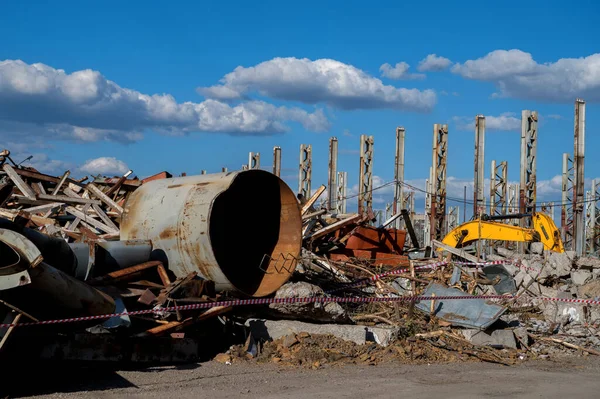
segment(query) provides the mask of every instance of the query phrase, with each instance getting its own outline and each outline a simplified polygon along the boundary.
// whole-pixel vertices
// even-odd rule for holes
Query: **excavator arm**
[[[535,213],[532,215],[526,215],[532,217],[533,223],[533,229],[529,229],[498,222],[483,219],[470,221],[463,224],[454,229],[446,235],[442,242],[447,245],[457,248],[466,246],[477,240],[510,241],[519,242],[542,242],[544,245],[544,249],[557,252],[564,252],[563,244],[558,229],[550,217],[542,213]]]

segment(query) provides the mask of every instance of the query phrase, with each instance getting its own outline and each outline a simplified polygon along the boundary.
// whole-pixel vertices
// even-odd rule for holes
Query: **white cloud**
[[[18,60],[0,61],[0,137],[4,139],[12,134],[74,140],[86,142],[103,140],[120,141],[136,141],[142,137],[142,132],[149,129],[170,134],[182,134],[190,132],[216,132],[241,135],[273,134],[288,131],[287,122],[299,122],[308,130],[321,131],[329,129],[329,122],[321,109],[311,113],[299,108],[278,107],[261,101],[243,102],[234,106],[213,100],[207,100],[200,103],[187,102],[179,103],[170,94],[156,94],[150,95],[122,87],[107,79],[97,71],[83,70],[70,73],[39,63],[30,65]]]
[[[422,72],[430,71],[428,72],[442,71],[448,68],[452,63],[450,59],[440,56],[435,55],[437,54],[430,54],[419,62],[417,69]]]
[[[546,117],[550,119],[559,120],[563,119],[564,118],[560,115],[556,114],[550,114],[546,116]]]
[[[424,79],[426,76],[423,74],[413,74],[408,72],[410,65],[405,62],[399,62],[393,66],[388,63],[385,63],[380,66],[380,71],[382,76],[391,79],[397,79],[395,80],[404,79]]]
[[[507,112],[497,116],[491,116],[485,115],[485,125],[486,131],[520,131],[521,127],[521,119],[517,117],[515,113]],[[458,130],[467,131],[474,131],[475,127],[475,117],[470,118],[468,117],[452,117],[453,120],[456,125]]]
[[[600,101],[600,53],[578,58],[563,58],[553,62],[539,63],[534,60],[531,54],[517,49],[509,50],[495,50],[480,58],[456,64],[452,67],[452,72],[469,79],[493,82],[499,90],[499,96],[558,102],[571,102],[579,97],[589,101]]]
[[[349,110],[356,109],[374,109],[383,108],[423,112],[431,110],[436,102],[436,93],[432,90],[423,90],[400,88],[383,84],[382,81],[353,66],[331,59],[312,60],[289,57],[290,58],[275,58],[252,67],[239,66],[222,78],[219,85],[198,88],[199,92],[210,99],[227,100],[241,99],[249,93],[256,93],[281,100],[301,102],[307,104],[315,104],[324,103],[337,108]]]
[[[122,175],[128,171],[129,169],[126,163],[113,157],[101,157],[93,159],[87,160],[79,169],[80,171],[94,175]]]

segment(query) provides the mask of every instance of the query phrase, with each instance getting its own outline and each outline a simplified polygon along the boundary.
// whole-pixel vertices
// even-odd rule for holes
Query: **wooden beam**
[[[96,204],[100,206],[101,202],[96,200],[91,199],[79,198],[75,198],[69,197],[65,195],[55,195],[41,194],[38,196],[38,200],[56,202],[62,202],[72,204]]]
[[[111,208],[115,210],[120,216],[124,209],[120,206],[110,198],[96,186],[92,183],[87,183],[86,189],[89,191],[107,205]]]
[[[119,231],[112,228],[101,222],[94,219],[83,212],[71,206],[67,206],[65,209],[66,212],[72,214],[78,218],[82,221],[98,229],[107,233],[118,233]]]
[[[114,231],[119,232],[120,230],[113,222],[100,207],[100,206],[96,205],[92,205],[92,207],[95,212],[106,225],[114,229]]]
[[[67,170],[62,177],[59,182],[55,187],[53,191],[52,190],[52,195],[57,195],[60,190],[62,186],[63,185],[70,174],[70,172],[71,171]]]
[[[7,163],[3,164],[3,169],[21,192],[26,197],[33,200],[36,198],[35,192],[33,190],[17,173],[13,167]]]

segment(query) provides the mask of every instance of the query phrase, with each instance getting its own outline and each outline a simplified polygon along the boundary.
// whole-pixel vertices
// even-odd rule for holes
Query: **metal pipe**
[[[299,205],[294,192],[279,178],[271,173],[257,169],[221,174],[192,176],[152,181],[145,184],[132,193],[125,204],[121,227],[121,238],[151,240],[154,248],[151,260],[160,260],[178,277],[182,277],[196,271],[201,277],[214,281],[216,290],[236,290],[249,295],[258,297],[271,294],[288,280],[294,269],[301,250],[302,234],[302,222]]]
[[[13,274],[26,272],[29,281],[16,287],[0,290],[0,296],[2,300],[42,320],[90,316],[94,316],[114,313],[116,306],[114,300],[106,294],[84,283],[49,265],[43,261],[43,256],[37,247],[23,235],[7,229],[0,229],[0,241],[3,251],[7,255],[2,257],[3,262],[0,262],[0,269],[4,274],[0,276],[0,285]],[[13,265],[5,265],[4,263],[15,263],[11,260],[16,260],[19,267],[15,269]],[[98,320],[94,320],[91,325],[98,324]],[[12,267],[8,271],[6,266]]]

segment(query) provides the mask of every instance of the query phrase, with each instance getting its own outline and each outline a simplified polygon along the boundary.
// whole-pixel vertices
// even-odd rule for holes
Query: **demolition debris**
[[[472,220],[447,226],[444,188],[434,185],[428,200],[429,218],[419,231],[413,207],[407,210],[404,194],[398,191],[393,213],[383,221],[372,210],[372,136],[361,136],[361,182],[358,213],[346,213],[345,174],[337,171],[337,140],[332,140],[328,199],[323,201],[326,185],[310,190],[312,146],[301,147],[301,179],[297,195],[278,176],[281,165],[274,165],[273,174],[259,169],[259,154],[251,154],[250,165],[238,171],[175,177],[165,171],[141,180],[130,171],[118,177],[94,176],[75,180],[68,171],[57,177],[13,163],[7,150],[0,153],[0,358],[147,364],[193,362],[210,358],[226,363],[246,361],[268,362],[313,368],[350,363],[482,361],[510,365],[527,360],[574,355],[600,355],[600,260],[565,250],[561,232],[551,217],[532,208],[519,213],[485,215],[479,207]],[[436,125],[438,165],[432,176],[444,180],[447,126]],[[397,179],[403,181],[403,154],[397,154]]]

